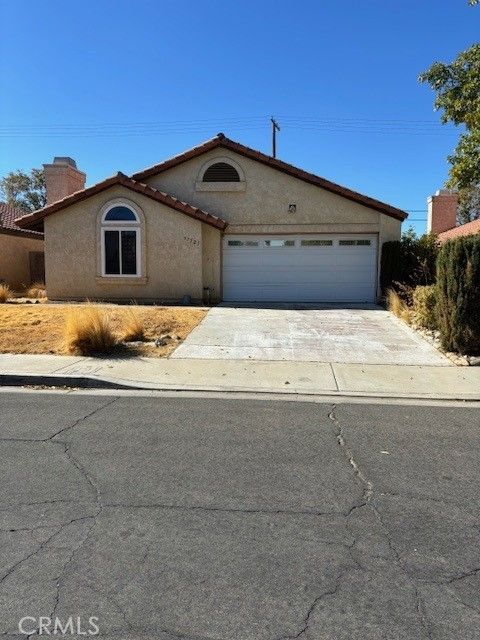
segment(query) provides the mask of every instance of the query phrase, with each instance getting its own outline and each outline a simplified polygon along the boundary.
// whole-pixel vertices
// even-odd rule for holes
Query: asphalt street
[[[415,640],[480,639],[480,412],[479,408],[366,404],[324,404],[278,400],[152,397],[124,395],[13,392],[0,394],[0,636],[7,640],[45,631],[46,619],[77,622],[74,636],[85,638],[91,616],[96,618],[101,637],[121,639],[196,640]],[[20,635],[19,620],[27,619]]]

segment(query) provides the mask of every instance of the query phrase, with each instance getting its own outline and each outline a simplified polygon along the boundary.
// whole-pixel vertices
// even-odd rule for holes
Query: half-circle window
[[[225,162],[219,162],[213,164],[208,167],[203,176],[203,182],[240,182],[240,177],[238,171],[231,165]]]
[[[106,214],[104,220],[107,222],[138,222],[137,217],[135,213],[129,208],[125,206],[113,206]]]

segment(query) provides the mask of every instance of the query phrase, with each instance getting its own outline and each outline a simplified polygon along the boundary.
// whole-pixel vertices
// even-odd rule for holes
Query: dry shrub
[[[92,355],[109,353],[113,350],[117,343],[116,337],[112,330],[108,316],[94,305],[87,305],[80,308],[73,308],[68,311],[65,324],[65,344],[69,353],[80,355]]]
[[[124,328],[122,337],[125,342],[136,341],[143,341],[145,338],[145,327],[144,322],[138,312],[130,308],[126,313]]]
[[[403,302],[408,306],[406,307],[411,307],[413,303],[413,297],[414,287],[404,284],[400,282],[394,282],[392,287],[399,296]]]
[[[420,286],[416,287],[413,293],[412,319],[415,324],[426,329],[433,330],[437,329],[436,304],[436,285],[430,285],[428,286]]]
[[[13,292],[8,285],[4,283],[0,283],[0,303],[5,303],[9,300],[8,299],[13,297]]]
[[[40,282],[36,282],[27,287],[24,294],[28,298],[43,299],[47,297],[45,286],[45,284]]]
[[[399,318],[408,323],[412,322],[411,321],[411,310],[406,303],[395,290],[389,289],[387,292],[387,307],[389,311]]]

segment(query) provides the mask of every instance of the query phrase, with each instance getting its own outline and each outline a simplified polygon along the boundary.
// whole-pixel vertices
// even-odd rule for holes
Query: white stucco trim
[[[241,166],[234,160],[230,157],[226,156],[217,156],[206,161],[201,167],[196,180],[195,187],[196,191],[221,192],[234,192],[245,191],[246,185],[245,175]],[[205,173],[209,167],[218,163],[225,163],[231,165],[238,173],[240,180],[239,182],[203,182],[203,178]]]
[[[143,217],[143,213],[140,207],[135,203],[127,199],[121,198],[116,198],[118,199],[111,200],[102,207],[100,211],[101,215],[101,224],[110,225],[137,225],[141,223]],[[112,209],[119,206],[123,206],[131,210],[136,217],[136,221],[108,221],[105,219],[108,212]]]

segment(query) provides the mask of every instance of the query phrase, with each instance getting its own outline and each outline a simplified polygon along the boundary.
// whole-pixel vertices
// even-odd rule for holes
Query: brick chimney
[[[55,157],[52,164],[43,164],[44,170],[46,186],[46,193],[47,205],[62,199],[71,194],[85,188],[86,174],[77,169],[75,161],[71,158],[67,157]]]
[[[453,228],[456,226],[456,219],[458,203],[458,193],[447,189],[440,189],[434,195],[429,197],[427,201],[428,205],[427,232],[430,233],[438,234]]]

